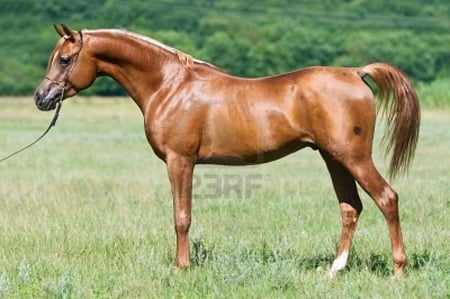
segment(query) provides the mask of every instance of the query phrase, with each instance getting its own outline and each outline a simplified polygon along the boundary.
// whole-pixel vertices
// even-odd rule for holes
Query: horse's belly
[[[310,143],[297,140],[293,140],[291,141],[271,149],[258,149],[251,150],[242,145],[240,149],[238,145],[230,147],[200,152],[196,163],[203,164],[238,165],[251,165],[265,163],[279,159],[304,147],[312,145]]]

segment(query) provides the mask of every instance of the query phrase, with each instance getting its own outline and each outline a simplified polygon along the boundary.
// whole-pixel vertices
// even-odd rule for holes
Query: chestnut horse
[[[166,163],[173,199],[174,222],[176,234],[176,252],[175,261],[177,269],[187,267],[190,262],[188,234],[191,222],[192,173],[196,164],[248,165],[273,161],[305,147],[317,149],[326,163],[339,202],[342,220],[342,232],[336,255],[329,272],[330,277],[345,268],[352,240],[363,205],[357,191],[356,182],[370,195],[385,217],[389,230],[396,276],[402,276],[407,261],[399,218],[397,193],[391,188],[375,168],[371,155],[376,115],[374,94],[364,80],[367,75],[376,83],[379,91],[379,100],[387,119],[387,151],[392,150],[390,174],[395,175],[408,169],[414,155],[419,132],[420,112],[418,98],[409,80],[400,70],[390,64],[376,63],[354,68],[334,67],[311,67],[276,76],[248,79],[231,76],[213,66],[144,36],[121,30],[94,30],[74,31],[63,25],[55,28],[60,37],[49,59],[47,75],[35,93],[35,103],[40,110],[52,110],[61,101],[89,87],[99,75],[110,76],[123,86],[143,113],[146,137],[156,155]]]

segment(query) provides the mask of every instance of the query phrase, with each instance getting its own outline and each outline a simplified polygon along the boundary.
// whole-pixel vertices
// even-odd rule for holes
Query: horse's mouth
[[[58,101],[61,97],[63,91],[58,88],[53,88],[55,89],[52,89],[46,94],[41,93],[39,90],[36,92],[34,97],[35,99],[35,103],[38,109],[42,111],[47,111],[54,110]]]

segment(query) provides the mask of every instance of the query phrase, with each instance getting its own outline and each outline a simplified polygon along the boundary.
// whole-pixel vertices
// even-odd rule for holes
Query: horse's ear
[[[62,22],[61,27],[59,27],[56,25],[54,25],[54,27],[57,33],[66,40],[73,41],[75,41],[75,38],[73,32],[68,26],[63,23]]]
[[[64,31],[55,24],[53,24],[55,30],[62,38],[65,34]]]

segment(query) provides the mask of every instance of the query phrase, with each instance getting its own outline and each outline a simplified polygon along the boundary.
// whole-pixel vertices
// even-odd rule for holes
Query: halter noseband
[[[54,84],[58,85],[58,86],[62,87],[62,91],[60,99],[57,102],[57,103],[62,102],[65,93],[67,82],[68,84],[71,75],[74,68],[77,63],[78,59],[82,49],[83,43],[83,35],[81,30],[79,31],[77,31],[79,35],[80,39],[80,49],[76,56],[76,57],[73,63],[65,80],[59,81],[52,79],[47,76],[44,78]]]

